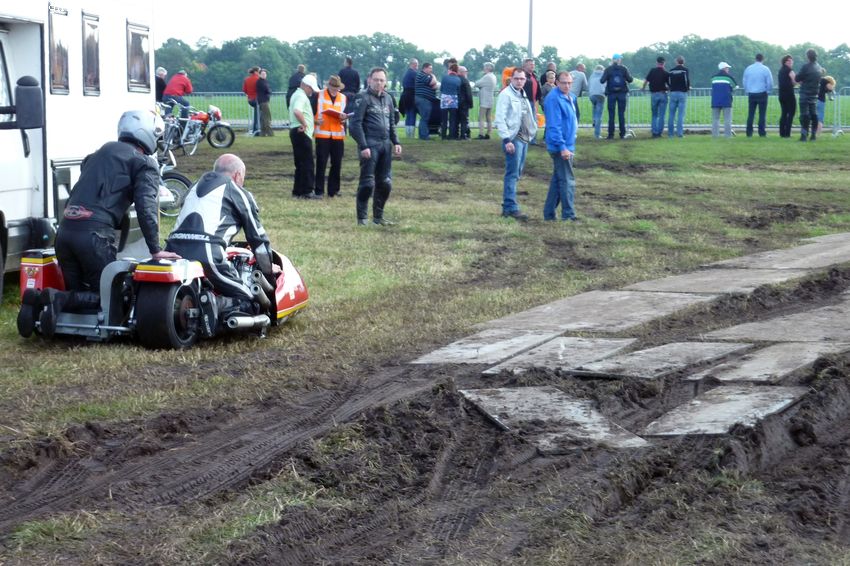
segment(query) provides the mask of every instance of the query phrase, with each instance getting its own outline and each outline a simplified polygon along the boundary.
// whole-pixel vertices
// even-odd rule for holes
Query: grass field
[[[19,290],[9,276],[0,313],[0,439],[3,451],[62,433],[70,425],[92,422],[117,423],[198,407],[243,407],[314,387],[338,387],[380,368],[403,363],[470,333],[474,324],[587,290],[617,288],[634,282],[692,270],[705,263],[757,251],[796,245],[800,238],[850,230],[849,139],[826,137],[810,145],[777,138],[716,140],[700,134],[677,140],[653,140],[644,135],[628,141],[597,141],[583,131],[577,148],[577,223],[543,223],[542,210],[551,171],[551,159],[541,147],[531,147],[520,189],[520,205],[532,218],[525,224],[499,217],[504,163],[498,140],[458,142],[403,140],[404,154],[393,166],[394,190],[385,211],[396,227],[355,226],[354,198],[357,182],[356,147],[347,140],[341,198],[307,202],[290,198],[293,166],[288,136],[279,131],[274,138],[238,138],[232,150],[248,164],[246,186],[254,192],[273,244],[293,260],[311,291],[311,307],[263,341],[241,336],[206,342],[186,352],[150,352],[130,343],[96,344],[63,340],[21,339],[15,329]],[[198,562],[277,517],[274,510],[293,501],[307,506],[316,496],[296,477],[283,476],[249,496],[249,502],[217,501],[201,513],[210,517],[188,525],[178,515],[157,530],[163,545],[177,554],[157,554],[159,561],[179,556],[187,563]],[[24,524],[4,551],[8,560],[35,564],[57,554],[86,557],[89,536],[103,536],[120,517],[80,514]],[[194,179],[209,168],[219,152],[203,144],[194,157],[178,157],[178,168]],[[116,538],[115,547],[134,542]]]
[[[188,96],[192,105],[204,111],[210,103],[222,109],[224,119],[244,127],[250,119],[249,108],[243,95],[234,93],[212,93]],[[689,96],[686,107],[685,127],[704,127],[711,124],[711,112],[710,89],[696,89]],[[635,127],[649,127],[651,116],[649,92],[632,91],[628,105],[628,122]],[[850,103],[839,104],[837,96],[835,100],[827,101],[825,111],[825,127],[830,128],[837,124],[844,128],[850,127]],[[278,124],[288,120],[288,112],[285,105],[284,93],[278,93],[271,99],[271,108],[273,123]],[[737,94],[733,103],[733,123],[738,126],[746,123],[748,104],[746,95]],[[777,130],[780,110],[778,100],[775,96],[771,96],[768,101],[767,116],[767,126]],[[592,125],[592,108],[588,98],[584,96],[579,99],[580,125],[588,127]],[[476,95],[475,105],[470,114],[470,122],[478,122],[478,99]],[[607,124],[607,106],[603,113],[603,125]],[[795,128],[799,127],[799,115],[796,115],[794,124]]]

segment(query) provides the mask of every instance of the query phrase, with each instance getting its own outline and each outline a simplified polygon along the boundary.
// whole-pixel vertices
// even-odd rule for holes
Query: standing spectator
[[[712,137],[719,137],[719,123],[721,111],[724,113],[724,135],[728,138],[732,136],[732,112],[733,92],[737,84],[733,77],[728,72],[731,67],[728,63],[722,62],[718,64],[718,71],[712,78],[712,92],[711,96],[712,116]]]
[[[614,125],[615,105],[617,110],[619,122],[619,133],[620,139],[624,139],[626,134],[625,113],[628,96],[628,83],[634,82],[628,68],[622,65],[622,55],[614,54],[612,58],[612,64],[605,69],[599,81],[606,85],[605,93],[607,97],[608,111],[608,134],[607,139],[614,139]]]
[[[342,92],[345,96],[348,105],[344,110],[347,114],[352,112],[353,105],[353,101],[360,89],[360,77],[358,72],[353,67],[353,58],[348,55],[345,59],[343,68],[339,70],[338,77],[341,82],[345,86]]]
[[[546,119],[546,127],[545,138],[547,149],[553,161],[553,172],[543,211],[544,220],[555,221],[557,204],[561,203],[561,220],[577,221],[574,206],[575,182],[573,161],[578,124],[576,113],[577,98],[569,92],[574,81],[572,74],[564,71],[558,74],[557,82],[558,88],[544,99],[544,112]]]
[[[367,225],[368,203],[374,192],[373,207],[373,223],[379,225],[392,225],[393,223],[383,218],[384,208],[392,189],[392,155],[401,156],[402,148],[397,137],[394,119],[395,110],[392,99],[386,91],[386,69],[377,66],[370,71],[368,79],[368,88],[359,95],[355,103],[355,112],[351,120],[351,134],[357,144],[360,155],[360,174],[356,204],[357,223],[362,226]]]
[[[813,49],[807,49],[806,54],[808,60],[795,76],[795,82],[800,84],[800,92],[799,96],[801,131],[800,142],[806,142],[811,132],[811,140],[815,141],[818,121],[817,112],[817,98],[822,71],[821,67],[817,62],[817,52]]]
[[[528,145],[537,131],[536,116],[530,100],[524,89],[526,81],[525,71],[521,68],[515,68],[512,72],[509,86],[501,92],[496,101],[496,110],[495,125],[501,139],[505,158],[505,170],[503,190],[502,216],[513,218],[519,221],[527,220],[527,215],[521,213],[517,200],[517,183],[523,171]]]
[[[656,66],[648,72],[641,90],[645,90],[648,84],[651,94],[651,130],[653,138],[661,138],[663,131],[666,111],[668,102],[669,74],[665,67],[665,58],[659,55],[656,60]]]
[[[748,96],[748,115],[746,129],[746,137],[753,137],[753,126],[756,108],[758,108],[759,117],[758,128],[758,134],[761,138],[766,136],[766,113],[768,97],[773,88],[772,74],[763,63],[764,56],[759,52],[755,57],[755,62],[747,67],[743,74],[742,81],[744,90]]]
[[[415,58],[411,58],[408,67],[402,79],[402,85],[403,91],[399,103],[399,110],[405,117],[405,126],[406,136],[410,138],[414,137],[416,121],[416,98],[415,94],[416,88],[416,77],[419,66],[419,61]]]
[[[252,121],[247,134],[251,136],[259,135],[260,130],[259,119],[259,111],[257,103],[256,83],[259,78],[259,72],[260,68],[257,65],[248,69],[248,76],[243,80],[242,90],[248,99],[248,103],[251,108],[252,116]]]
[[[189,103],[185,96],[192,93],[193,89],[192,84],[185,70],[181,69],[171,78],[163,92],[163,103],[179,104],[181,106],[180,111],[181,118],[188,118],[189,112]]]
[[[256,98],[258,109],[260,116],[260,131],[258,135],[265,137],[270,137],[274,135],[271,125],[270,98],[272,93],[271,86],[267,79],[267,70],[262,68],[259,72],[259,77],[255,85],[256,91]]]
[[[605,100],[605,88],[601,82],[601,77],[603,76],[604,68],[601,64],[596,66],[588,81],[588,92],[592,107],[592,122],[594,129],[594,136],[597,140],[601,138],[601,123]]]
[[[533,116],[536,124],[537,116],[537,105],[542,99],[540,84],[534,72],[535,68],[535,63],[533,58],[526,58],[523,62],[522,68],[526,77],[526,81],[524,85],[524,90],[531,104]],[[532,145],[537,145],[536,130],[529,143]]]
[[[556,81],[556,75],[555,71],[546,71],[545,76],[545,82],[540,86],[541,96],[541,100],[545,104],[545,99],[551,91],[556,89],[555,79]]]
[[[478,139],[490,139],[490,133],[492,129],[492,110],[494,102],[494,93],[498,82],[494,73],[494,64],[490,62],[486,62],[483,67],[484,75],[474,84],[479,90],[478,94],[479,98],[479,111],[478,115],[479,129],[479,134]],[[486,130],[484,130],[484,125],[486,121]]]
[[[781,65],[778,75],[778,86],[779,90],[778,95],[781,110],[779,126],[779,136],[785,138],[790,138],[794,117],[796,113],[796,106],[797,102],[794,90],[795,82],[795,73],[793,69],[793,58],[789,53],[781,58]]]
[[[295,92],[299,88],[306,73],[306,66],[303,64],[299,64],[295,72],[289,77],[286,99],[287,107],[289,108],[291,98]]]
[[[348,119],[344,109],[348,107],[346,95],[341,92],[345,87],[338,76],[331,75],[326,83],[326,87],[319,93],[316,120],[315,138],[316,158],[315,194],[321,197],[324,193],[325,179],[325,171],[330,158],[330,171],[327,183],[327,192],[329,197],[334,197],[339,194],[341,167],[344,153],[345,121]]]
[[[165,78],[167,75],[167,70],[163,67],[157,67],[155,74],[155,102],[163,102],[163,93],[166,87],[166,83]]]
[[[474,101],[471,84],[468,78],[468,72],[467,68],[463,66],[458,66],[458,75],[461,81],[461,85],[459,97],[458,115],[459,129],[459,138],[466,141],[470,138],[469,115],[470,111],[474,105]]]
[[[573,82],[571,92],[576,98],[581,98],[583,93],[588,91],[588,80],[586,74],[586,66],[582,63],[578,63],[575,70],[571,71],[570,73],[573,79]],[[575,107],[577,121],[580,121],[580,110],[577,103]]]
[[[415,97],[417,112],[420,116],[419,127],[419,139],[424,140],[430,139],[429,130],[430,126],[429,122],[434,104],[438,99],[436,95],[437,82],[433,74],[432,64],[427,62],[422,65],[422,69],[416,74],[416,84]]]
[[[458,69],[457,63],[451,63],[447,72],[442,78],[440,82],[441,136],[442,140],[451,139],[458,139],[459,135],[458,130],[458,111],[461,82],[457,73]]]
[[[827,97],[832,98],[834,89],[836,82],[833,77],[826,75],[820,81],[819,86],[817,106],[817,112],[818,120],[817,133],[821,132],[823,128],[825,119],[825,107]],[[822,73],[826,73],[826,69],[822,69]]]
[[[313,194],[315,186],[313,147],[314,115],[310,101],[310,96],[319,90],[315,77],[306,74],[301,81],[300,87],[293,93],[289,104],[290,136],[292,146],[295,169],[292,195],[296,198],[321,198],[321,196]]]
[[[676,118],[675,125],[676,123],[675,135],[681,139],[683,136],[683,125],[688,93],[690,89],[690,85],[689,70],[684,66],[685,60],[681,55],[676,58],[677,65],[669,72],[670,97],[668,127],[668,135],[671,139],[674,134],[674,118]]]

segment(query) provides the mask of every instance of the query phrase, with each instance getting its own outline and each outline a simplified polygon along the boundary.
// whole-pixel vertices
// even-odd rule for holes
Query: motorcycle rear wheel
[[[215,148],[221,149],[230,147],[235,142],[235,134],[231,127],[222,125],[215,125],[207,132],[207,139],[210,145]]]
[[[167,171],[162,174],[162,183],[169,191],[172,195],[174,200],[173,204],[160,205],[160,212],[163,216],[172,217],[178,216],[186,196],[190,189],[192,184],[190,179],[181,173],[174,171]]]
[[[199,317],[190,314],[200,312],[200,301],[193,287],[177,283],[169,285],[161,284],[140,284],[136,302],[136,334],[143,346],[152,349],[186,349],[194,345],[200,335]]]

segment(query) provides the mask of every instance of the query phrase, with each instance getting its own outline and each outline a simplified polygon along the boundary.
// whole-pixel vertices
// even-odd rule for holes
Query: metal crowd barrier
[[[243,92],[202,92],[188,96],[190,104],[201,110],[206,110],[210,103],[222,109],[223,119],[238,128],[249,128],[251,121],[251,111]],[[711,88],[693,88],[688,94],[684,117],[684,128],[704,130],[712,128]],[[834,136],[842,135],[844,130],[850,127],[850,87],[844,87],[833,93],[833,100],[827,100],[824,128],[830,128]],[[626,110],[627,130],[632,133],[637,129],[642,130],[651,128],[651,99],[649,91],[633,89],[629,94]],[[273,128],[289,128],[289,116],[284,92],[274,92],[270,101]],[[748,98],[741,88],[735,90],[732,109],[733,129],[744,130],[748,111]],[[768,97],[767,114],[767,128],[773,130],[778,129],[780,107],[776,90]],[[579,98],[580,128],[592,128],[592,110],[589,98],[585,95]],[[602,116],[603,133],[607,133],[608,112],[606,103]],[[473,128],[478,125],[474,120],[477,115],[477,95],[476,106],[470,113]],[[794,129],[799,128],[799,107],[795,118]],[[391,91],[397,101],[401,92]],[[668,120],[665,116],[665,135]]]

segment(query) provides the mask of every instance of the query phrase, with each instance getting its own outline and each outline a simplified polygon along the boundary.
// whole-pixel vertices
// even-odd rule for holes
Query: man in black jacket
[[[286,100],[287,108],[289,108],[290,99],[296,90],[300,87],[301,83],[305,76],[306,72],[306,66],[300,63],[297,67],[296,72],[291,75],[288,82],[288,86],[286,94]]]
[[[817,109],[817,99],[822,70],[817,61],[817,52],[813,49],[808,49],[806,53],[808,61],[795,76],[795,82],[800,84],[799,95],[801,134],[800,141],[806,142],[810,132],[812,141],[816,140],[816,133],[818,124]]]
[[[615,53],[612,58],[612,64],[605,69],[599,83],[606,84],[605,93],[607,97],[608,113],[608,139],[614,139],[614,118],[616,105],[619,123],[619,135],[621,139],[625,138],[626,132],[625,113],[629,90],[628,85],[633,79],[629,72],[628,68],[621,64],[622,56]]]
[[[66,290],[45,289],[41,296],[41,304],[44,308],[39,317],[41,332],[49,338],[55,333],[57,315],[63,310],[98,309],[100,302],[100,278],[104,268],[116,259],[117,253],[115,234],[131,204],[135,205],[140,228],[153,259],[179,259],[180,255],[162,250],[159,244],[157,199],[160,182],[159,171],[153,155],[163,131],[163,121],[151,111],[130,111],[123,114],[118,123],[118,141],[107,143],[94,153],[84,158],[79,179],[72,190],[59,227],[55,242],[57,258],[62,269]]]
[[[360,175],[356,203],[357,225],[367,225],[368,202],[374,191],[373,210],[373,223],[379,225],[389,225],[393,223],[382,218],[384,207],[391,191],[391,177],[392,155],[401,156],[402,148],[397,137],[394,117],[395,111],[392,99],[385,91],[386,83],[386,69],[379,67],[371,69],[368,78],[368,88],[359,94],[355,102],[354,114],[350,121],[350,132],[357,144],[360,155]]]
[[[338,73],[339,79],[345,86],[342,92],[346,97],[346,107],[344,110],[346,113],[350,113],[354,99],[360,90],[360,78],[359,74],[353,67],[353,61],[351,57],[346,57],[344,67]]]
[[[458,122],[459,122],[459,139],[463,140],[470,139],[469,113],[474,104],[474,99],[471,84],[468,78],[468,72],[467,68],[463,66],[459,66],[458,70],[458,74],[461,80],[461,87],[459,93]]]

